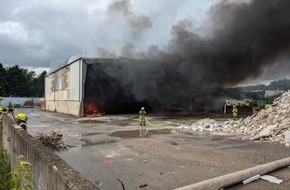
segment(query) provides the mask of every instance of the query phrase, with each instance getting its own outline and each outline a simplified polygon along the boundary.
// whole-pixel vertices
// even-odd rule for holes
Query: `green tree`
[[[34,93],[36,97],[44,97],[45,89],[45,77],[47,74],[46,70],[45,72],[44,70],[40,75],[35,78],[33,82],[33,85],[35,89],[33,90],[35,90]]]
[[[289,89],[290,89],[290,80],[288,79],[283,79],[285,80],[281,80],[270,82],[272,83],[268,86],[269,90],[285,90],[285,91]]]
[[[5,89],[7,89],[7,80],[6,71],[1,62],[0,64],[0,96],[6,96],[6,92]]]
[[[7,79],[8,86],[7,84],[7,94],[17,97],[32,96],[34,91],[33,88],[33,79],[35,76],[35,72],[33,71],[29,71],[26,69],[21,68],[17,65],[13,66],[6,69],[7,77],[8,81]]]
[[[47,73],[48,72],[44,71],[39,75],[37,77],[34,71],[30,71],[27,69],[22,68],[17,65],[9,67],[4,67],[1,62],[0,65],[0,97],[3,96],[25,97],[43,97],[44,95],[44,83],[45,77]]]

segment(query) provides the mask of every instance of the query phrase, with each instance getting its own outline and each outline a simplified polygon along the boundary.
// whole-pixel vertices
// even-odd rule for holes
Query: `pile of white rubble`
[[[232,133],[243,134],[244,139],[253,140],[268,140],[273,142],[284,143],[289,146],[288,142],[285,142],[285,135],[286,131],[290,129],[290,90],[289,92],[284,93],[279,97],[275,99],[272,105],[268,105],[263,109],[256,113],[244,119],[235,120],[231,120],[224,122],[218,122],[212,119],[206,119],[200,120],[190,125],[181,125],[177,128],[180,130],[187,129],[191,129],[195,131],[219,131]],[[287,137],[290,132],[287,131]]]

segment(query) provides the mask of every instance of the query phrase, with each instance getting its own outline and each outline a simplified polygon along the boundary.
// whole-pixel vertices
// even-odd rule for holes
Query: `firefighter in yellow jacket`
[[[26,131],[27,131],[27,122],[28,118],[26,114],[22,113],[18,113],[16,117],[16,121],[19,126]]]
[[[140,118],[140,126],[145,126],[145,122],[146,112],[144,107],[143,106],[139,112]]]
[[[12,108],[2,108],[0,105],[0,123],[2,120],[2,114],[10,113],[14,111]]]
[[[233,117],[234,120],[238,119],[238,110],[236,106],[237,105],[233,105],[233,111],[232,109]]]

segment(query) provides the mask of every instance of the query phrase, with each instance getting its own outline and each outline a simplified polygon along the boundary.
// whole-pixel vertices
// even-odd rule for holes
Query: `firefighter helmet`
[[[18,113],[17,116],[18,119],[22,121],[26,122],[28,118],[27,118],[26,114],[22,113]]]

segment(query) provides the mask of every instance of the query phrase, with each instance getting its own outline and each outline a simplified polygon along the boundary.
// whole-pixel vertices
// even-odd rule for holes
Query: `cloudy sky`
[[[125,45],[129,43],[134,45],[135,50],[141,50],[153,44],[160,46],[165,45],[170,38],[170,31],[173,24],[182,19],[189,18],[197,22],[203,19],[205,13],[209,7],[214,1],[206,0],[142,0],[120,1],[120,6],[119,8],[113,0],[103,0],[99,1],[93,0],[43,0],[39,1],[35,0],[27,0],[23,1],[15,0],[0,0],[1,5],[0,18],[0,62],[5,65],[13,65],[17,64],[23,67],[40,68],[47,68],[56,67],[81,56],[110,56],[109,52],[113,52],[118,55]]]
[[[252,17],[244,17],[238,14],[245,13],[260,18],[259,14],[254,14],[255,10],[260,7],[259,3],[264,5],[268,9],[273,6],[270,1],[252,0],[257,2],[251,8],[247,7],[251,0],[160,0],[43,0],[39,1],[35,0],[0,0],[1,5],[0,18],[0,62],[6,66],[17,65],[35,70],[54,69],[80,57],[116,57],[120,56],[133,57],[155,49],[160,52],[172,55],[172,48],[178,57],[183,57],[185,49],[176,50],[175,42],[181,48],[190,47],[186,43],[186,36],[180,35],[189,35],[189,42],[204,45],[202,51],[212,54],[210,60],[217,60],[220,56],[213,52],[208,46],[217,45],[216,50],[222,44],[222,50],[217,50],[221,55],[225,54],[225,50],[232,48],[224,38],[222,32],[233,39],[234,33],[239,28],[243,29],[242,33],[247,33],[247,24],[255,28],[255,24],[251,23]],[[241,77],[235,81],[268,81],[288,76],[288,64],[287,58],[276,60],[278,53],[276,53],[267,60],[266,68],[262,63],[258,65],[254,72],[246,77]],[[201,62],[198,48],[191,46],[194,55],[185,55],[184,58]],[[249,42],[242,49],[261,46],[265,44],[250,38]],[[284,15],[284,10],[280,9],[287,0],[278,0],[279,11]],[[239,26],[231,18],[236,18],[243,20]],[[266,61],[260,58],[260,53],[251,60]],[[239,40],[232,43],[238,43],[246,39],[240,34]],[[277,66],[276,62],[282,62],[283,68]],[[286,49],[280,47],[273,50],[281,51]],[[241,55],[241,51],[233,51],[234,54]],[[229,6],[224,2],[229,2],[236,6]],[[222,69],[226,70],[230,62]],[[229,55],[231,60],[236,56]],[[228,27],[232,24],[237,28]],[[259,18],[252,20],[260,22]],[[268,64],[270,59],[274,64]],[[213,64],[208,64],[212,67],[217,67]],[[242,67],[243,69],[247,72],[247,67]],[[202,55],[203,60],[208,58]],[[265,29],[269,27],[262,25]],[[262,31],[257,27],[258,32]],[[219,33],[215,37],[215,32]],[[270,30],[269,34],[273,35]],[[266,50],[263,55],[267,54]]]

